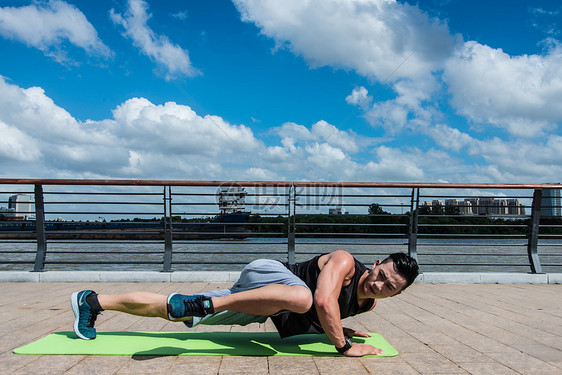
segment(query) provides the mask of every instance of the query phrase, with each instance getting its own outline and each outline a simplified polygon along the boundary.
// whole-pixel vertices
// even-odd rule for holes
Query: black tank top
[[[314,303],[310,310],[304,314],[300,314],[292,312],[286,312],[270,316],[282,338],[300,334],[320,333],[324,333],[317,314]],[[360,277],[369,269],[355,258],[355,271],[352,277],[350,284],[342,288],[338,300],[341,320],[342,319],[370,310],[374,302],[371,298],[360,308],[357,299],[357,287]],[[320,270],[318,264],[318,259],[323,255],[319,255],[308,261],[292,265],[284,264],[288,269],[304,281],[314,295]]]

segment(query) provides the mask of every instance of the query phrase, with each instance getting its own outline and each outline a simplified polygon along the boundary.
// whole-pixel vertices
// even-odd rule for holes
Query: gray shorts
[[[248,264],[241,273],[240,277],[232,287],[227,289],[200,293],[208,297],[217,297],[249,290],[273,284],[294,285],[300,285],[309,289],[307,285],[298,277],[289,270],[279,261],[268,259],[258,259]],[[252,323],[263,323],[267,320],[268,316],[259,316],[228,310],[208,315],[202,318],[194,317],[192,324],[186,324],[189,328],[199,324],[208,325],[246,325]]]

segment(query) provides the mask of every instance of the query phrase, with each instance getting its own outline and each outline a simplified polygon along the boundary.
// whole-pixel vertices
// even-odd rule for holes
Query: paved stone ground
[[[193,293],[227,286],[218,283],[0,283],[0,367],[2,373],[29,374],[149,374],[157,373],[176,374],[369,374],[562,374],[562,285],[497,284],[416,284],[399,296],[379,302],[374,311],[346,320],[344,325],[362,330],[381,333],[401,354],[391,358],[296,357],[236,357],[73,356],[33,356],[12,354],[13,349],[33,341],[53,332],[71,329],[74,317],[68,302],[72,291],[91,288],[101,293],[112,293],[145,290],[167,294],[173,292]],[[154,318],[144,318],[105,311],[98,319],[97,328],[101,330],[127,330],[168,331],[183,330],[185,325]],[[269,320],[266,324],[243,327],[230,326],[197,328],[201,330],[242,331],[275,331]]]

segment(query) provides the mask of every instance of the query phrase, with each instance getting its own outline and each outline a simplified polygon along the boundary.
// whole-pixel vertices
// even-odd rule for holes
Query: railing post
[[[35,208],[36,220],[37,249],[33,272],[42,272],[44,269],[47,247],[45,228],[45,218],[44,201],[42,185],[36,183],[34,191]]]
[[[292,265],[296,263],[295,248],[295,228],[296,216],[295,218],[296,210],[296,197],[295,186],[293,185],[289,187],[288,202],[288,263]],[[293,204],[293,209],[291,212],[291,204]]]
[[[165,247],[164,251],[163,268],[162,272],[172,272],[171,266],[172,260],[172,252],[173,248],[172,243],[172,208],[171,185],[168,188],[168,196],[166,193],[166,187],[164,187],[164,241]]]
[[[542,194],[542,190],[539,189],[534,190],[530,223],[529,224],[529,233],[527,251],[531,269],[531,273],[542,273],[542,269],[539,258],[538,253],[538,240],[540,220],[540,214]]]
[[[410,211],[409,226],[408,249],[408,254],[418,262],[417,249],[417,243],[418,221],[419,195],[419,189],[412,188],[411,199]],[[416,190],[418,191],[416,196]]]

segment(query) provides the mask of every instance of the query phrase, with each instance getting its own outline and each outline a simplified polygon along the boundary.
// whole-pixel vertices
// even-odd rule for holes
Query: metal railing
[[[26,211],[10,212],[4,210],[0,223],[0,270],[25,269],[37,272],[48,270],[67,269],[91,270],[156,269],[163,271],[236,269],[256,258],[266,257],[294,263],[318,254],[345,248],[367,264],[396,251],[403,251],[418,259],[422,271],[500,271],[540,273],[562,271],[562,217],[541,218],[540,212],[549,204],[560,212],[559,199],[543,200],[541,192],[546,189],[560,192],[561,184],[472,184],[304,182],[204,181],[0,179],[0,205],[9,204],[8,196],[28,194],[31,198]],[[217,195],[231,187],[245,188],[245,211],[218,216]],[[14,220],[16,215],[29,215],[28,219]]]

